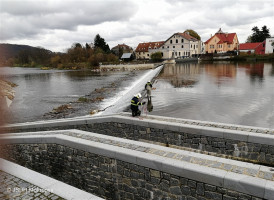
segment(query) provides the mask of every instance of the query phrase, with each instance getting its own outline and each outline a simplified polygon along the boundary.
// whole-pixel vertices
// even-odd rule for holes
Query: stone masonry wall
[[[64,146],[56,144],[10,144],[0,146],[1,155],[5,155],[6,159],[49,176],[101,197],[107,199],[114,199],[121,200],[136,199],[145,200],[149,199],[160,200],[166,199],[195,200],[215,199],[216,200],[259,200],[259,198],[223,188],[170,174],[145,167],[106,157]]]
[[[100,123],[87,125],[85,126],[83,125],[77,128],[79,129],[109,135],[117,137],[121,137],[133,140],[139,140],[141,139],[149,141],[158,142],[165,144],[174,145],[178,146],[191,148],[214,153],[220,154],[224,154],[229,156],[238,157],[259,162],[270,165],[274,165],[274,146],[258,144],[259,143],[251,143],[234,140],[206,136],[173,131],[146,127],[128,124],[110,122],[108,123]]]
[[[236,140],[213,137],[196,134],[192,134],[183,132],[176,132],[174,131],[148,127],[130,124],[111,122],[107,122],[103,123],[85,124],[58,127],[50,128],[43,127],[36,129],[29,129],[23,131],[38,131],[53,130],[62,129],[60,130],[69,129],[76,129],[98,133],[111,136],[124,138],[138,141],[139,140],[143,140],[155,142],[189,148],[195,149],[207,152],[210,154],[219,154],[226,155],[232,157],[239,158],[250,161],[251,160],[256,163],[258,162],[263,164],[270,165],[274,165],[274,145],[268,145],[256,143],[245,142]],[[20,130],[13,129],[12,132],[20,132]]]

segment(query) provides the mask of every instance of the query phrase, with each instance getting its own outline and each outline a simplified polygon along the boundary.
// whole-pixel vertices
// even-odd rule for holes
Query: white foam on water
[[[133,96],[138,93],[145,89],[144,88],[144,87],[148,80],[151,80],[160,73],[164,65],[162,65],[158,67],[150,70],[138,80],[135,81],[132,85],[128,87],[123,91],[119,92],[115,97],[108,99],[105,100],[105,105],[103,102],[102,107],[107,109],[106,110],[102,112],[97,113],[96,115],[99,115],[104,114],[102,115],[112,114],[116,113],[121,112],[128,106],[130,105],[130,101]]]

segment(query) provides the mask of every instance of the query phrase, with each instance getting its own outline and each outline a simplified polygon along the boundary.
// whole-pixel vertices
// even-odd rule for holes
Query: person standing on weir
[[[147,94],[148,99],[151,98],[151,90],[153,89],[151,81],[148,81],[145,86],[145,87]]]
[[[131,101],[131,105],[132,115],[133,117],[138,116],[142,115],[141,114],[141,111],[140,111],[138,106],[141,105],[143,105],[147,102],[141,102],[141,97],[142,97],[140,93],[139,93],[135,95],[134,96]]]

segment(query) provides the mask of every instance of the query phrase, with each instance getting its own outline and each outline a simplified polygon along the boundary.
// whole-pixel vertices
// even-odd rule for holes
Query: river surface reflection
[[[274,128],[274,63],[233,63],[217,62],[219,63],[197,64],[190,63],[171,65],[166,65],[156,80],[153,87],[156,87],[152,94],[154,109],[150,114],[189,119],[238,124],[252,126],[257,126],[261,127]]]

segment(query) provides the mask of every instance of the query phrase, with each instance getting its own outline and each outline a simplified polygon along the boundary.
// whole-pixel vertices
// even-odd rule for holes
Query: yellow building
[[[239,43],[238,38],[236,33],[226,33],[222,32],[221,27],[218,32],[213,36],[205,42],[205,52],[208,53],[220,53],[224,52],[237,50],[238,46]]]

